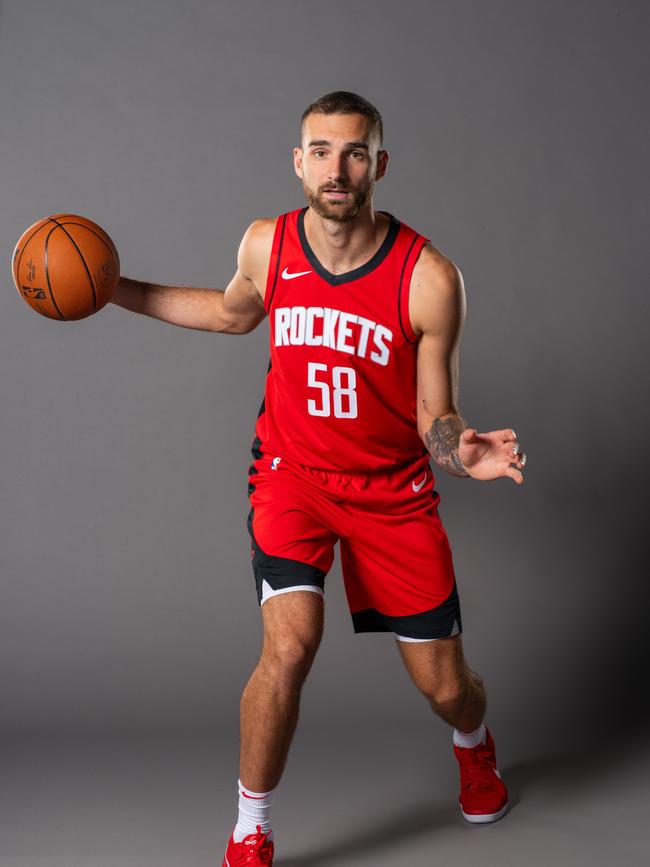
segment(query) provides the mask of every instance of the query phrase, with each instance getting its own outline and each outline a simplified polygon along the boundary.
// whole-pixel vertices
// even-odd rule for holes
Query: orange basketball
[[[12,265],[14,284],[27,304],[43,316],[61,320],[78,320],[89,316],[98,311],[110,300],[119,280],[119,256],[111,239],[98,225],[83,217],[71,214],[58,214],[39,221],[24,232],[14,250]]]

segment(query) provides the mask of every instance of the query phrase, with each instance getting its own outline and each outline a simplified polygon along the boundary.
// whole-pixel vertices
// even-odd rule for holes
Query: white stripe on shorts
[[[289,592],[303,590],[319,593],[322,597],[324,595],[323,589],[316,585],[298,585],[274,590],[268,582],[264,578],[262,581],[262,594],[261,605],[270,598]]]

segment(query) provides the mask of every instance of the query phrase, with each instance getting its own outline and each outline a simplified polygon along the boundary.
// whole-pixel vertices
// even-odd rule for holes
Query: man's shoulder
[[[267,217],[255,219],[249,226],[245,234],[250,236],[254,239],[264,239],[274,235],[275,230],[279,222],[291,218],[295,219],[304,208],[298,208],[280,214],[274,217],[267,218]]]
[[[279,217],[273,218],[259,218],[254,220],[247,228],[242,238],[240,248],[240,255],[257,257],[270,254],[274,236],[275,230]]]
[[[417,334],[435,327],[449,315],[462,315],[465,305],[465,297],[463,280],[461,272],[452,260],[427,241],[423,246],[412,273],[410,289],[409,310],[412,326]]]
[[[414,268],[413,276],[426,277],[429,282],[432,281],[445,284],[456,281],[459,273],[457,266],[453,261],[428,240],[426,240],[422,247]]]
[[[268,263],[272,251],[273,243],[277,229],[287,224],[287,220],[296,220],[302,209],[298,208],[274,217],[257,218],[249,225],[244,234],[241,242],[239,256],[248,259],[252,258]]]
[[[458,266],[440,250],[427,240],[423,245],[414,267],[411,279],[411,293],[427,296],[431,293],[438,294],[455,294],[462,285],[463,279]]]
[[[240,243],[238,254],[238,265],[239,271],[254,282],[262,294],[272,250],[276,226],[281,217],[255,219],[247,228]]]
[[[414,238],[421,238],[424,242],[418,255],[415,265],[415,269],[428,275],[433,276],[437,276],[441,278],[453,276],[457,269],[453,261],[431,242],[426,233],[420,231],[404,220],[397,219],[401,226]]]
[[[244,235],[244,240],[254,244],[256,243],[263,242],[270,237],[272,239],[277,222],[281,217],[275,217],[271,218],[257,218],[250,223]]]

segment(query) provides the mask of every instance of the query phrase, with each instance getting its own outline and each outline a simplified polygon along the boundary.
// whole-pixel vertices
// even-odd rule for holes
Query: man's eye
[[[351,157],[352,155],[355,159],[364,158],[365,154],[362,152],[351,152]]]
[[[320,157],[320,156],[324,156],[326,152],[322,150],[318,150],[313,152],[315,156]]]

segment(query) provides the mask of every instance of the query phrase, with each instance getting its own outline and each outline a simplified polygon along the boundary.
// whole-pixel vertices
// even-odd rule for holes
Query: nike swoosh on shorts
[[[417,493],[421,490],[425,483],[427,479],[428,472],[426,471],[425,470],[425,475],[423,479],[420,483],[416,484],[414,480],[412,483],[412,490]]]

